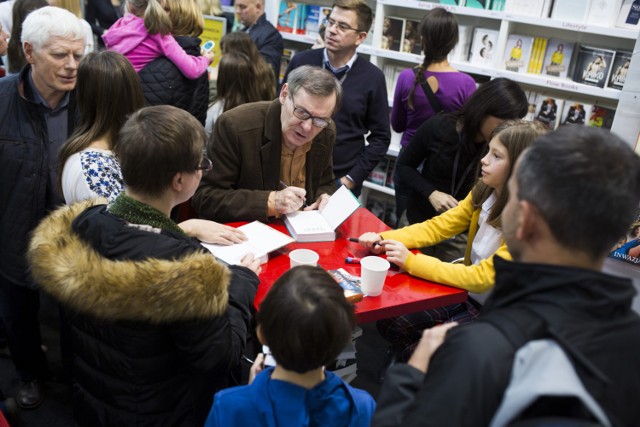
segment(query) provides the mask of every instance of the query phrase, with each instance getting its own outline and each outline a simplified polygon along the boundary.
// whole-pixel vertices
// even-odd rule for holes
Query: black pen
[[[346,239],[349,240],[347,241],[359,243],[359,239],[354,237],[350,237]],[[380,246],[380,243],[378,242],[376,242],[372,245],[376,246]]]
[[[289,187],[284,181],[280,180],[279,182],[281,186],[285,187],[283,188],[287,188]],[[303,205],[301,205],[305,208],[309,206],[307,204],[304,198],[303,200]]]

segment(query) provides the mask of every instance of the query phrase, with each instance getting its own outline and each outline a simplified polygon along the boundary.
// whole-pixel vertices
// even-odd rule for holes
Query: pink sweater
[[[196,79],[205,72],[209,64],[207,58],[203,56],[192,56],[187,54],[171,35],[149,34],[144,25],[144,19],[131,14],[127,14],[114,23],[102,37],[107,48],[122,54],[130,61],[137,73],[149,63],[159,57],[164,56],[174,63],[184,76],[189,79]]]

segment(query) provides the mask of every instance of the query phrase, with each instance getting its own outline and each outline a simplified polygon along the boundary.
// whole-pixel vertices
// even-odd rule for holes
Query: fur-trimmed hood
[[[105,204],[106,200],[97,199],[58,209],[42,221],[35,230],[29,247],[28,258],[35,282],[44,290],[52,295],[62,304],[76,311],[107,320],[128,320],[161,323],[222,315],[227,310],[230,271],[207,252],[196,252],[175,260],[149,259],[141,261],[113,260],[104,257],[78,236],[72,229],[72,221],[85,210],[94,205]]]

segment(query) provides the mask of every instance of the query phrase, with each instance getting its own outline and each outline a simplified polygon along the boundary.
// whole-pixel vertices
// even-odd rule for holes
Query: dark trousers
[[[28,381],[48,377],[48,372],[45,355],[41,347],[41,338],[38,314],[40,305],[39,292],[26,287],[17,285],[0,276],[0,314],[1,314],[6,336],[14,365],[22,381]]]

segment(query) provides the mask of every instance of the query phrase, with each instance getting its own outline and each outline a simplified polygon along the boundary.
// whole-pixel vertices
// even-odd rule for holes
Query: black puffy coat
[[[139,73],[140,78],[146,103],[151,106],[158,105],[171,105],[189,112],[204,125],[209,101],[209,87],[208,74],[206,73],[193,80],[186,78],[172,62],[165,57],[159,57],[145,66]],[[200,56],[200,38],[185,36],[174,36],[179,45],[191,56]]]

